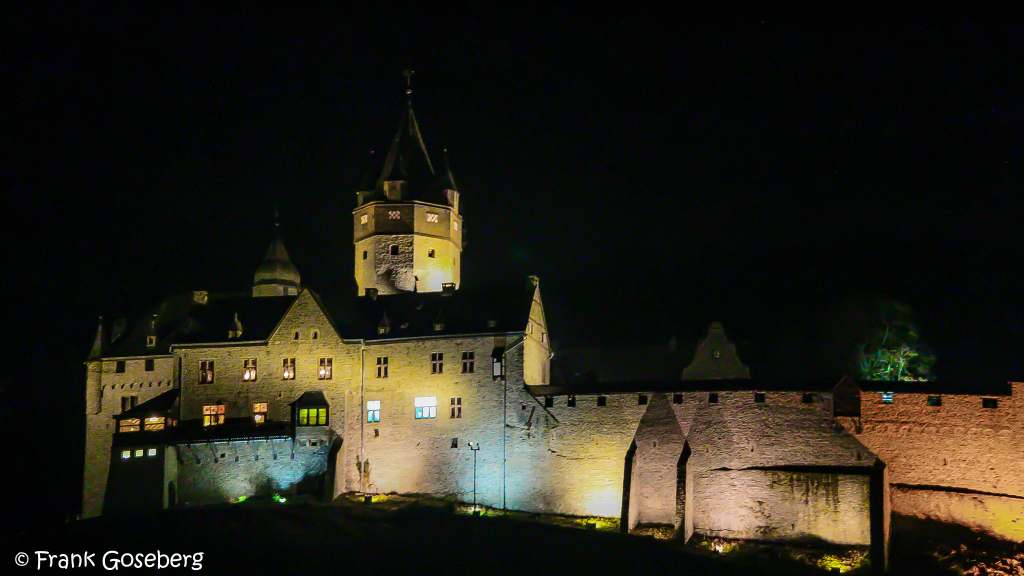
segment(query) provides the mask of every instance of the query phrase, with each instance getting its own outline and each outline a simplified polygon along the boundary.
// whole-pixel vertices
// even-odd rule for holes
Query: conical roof
[[[293,287],[297,289],[301,286],[301,278],[299,272],[290,259],[278,227],[275,223],[275,229],[273,238],[263,261],[257,269],[254,275],[254,286],[269,285],[277,285]]]

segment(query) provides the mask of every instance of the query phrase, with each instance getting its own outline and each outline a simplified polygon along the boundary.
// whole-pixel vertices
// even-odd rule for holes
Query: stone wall
[[[892,505],[897,512],[907,515],[940,522],[960,524],[976,531],[987,532],[998,537],[1013,541],[1024,542],[1024,498],[957,492],[942,490],[909,488],[896,486],[891,491]]]

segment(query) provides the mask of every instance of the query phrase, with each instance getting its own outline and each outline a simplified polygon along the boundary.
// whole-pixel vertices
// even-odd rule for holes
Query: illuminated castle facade
[[[625,530],[667,525],[685,539],[694,534],[776,541],[815,539],[840,545],[869,546],[884,556],[891,510],[961,522],[1011,538],[1024,538],[1024,385],[1014,382],[979,395],[961,389],[872,386],[843,379],[824,382],[764,382],[754,378],[717,322],[694,349],[606,351],[553,358],[538,278],[496,288],[460,286],[462,220],[458,187],[446,162],[434,165],[409,104],[377,178],[358,193],[353,218],[357,295],[320,293],[305,287],[277,229],[247,294],[225,295],[199,291],[167,297],[136,322],[102,318],[87,365],[83,516],[224,502],[256,496],[307,494],[328,500],[342,493],[424,493],[512,509],[617,518]]]

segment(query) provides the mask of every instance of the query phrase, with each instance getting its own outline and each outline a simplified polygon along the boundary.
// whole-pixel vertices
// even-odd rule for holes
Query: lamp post
[[[480,445],[479,442],[468,442],[468,446],[473,454],[473,506],[474,514],[477,510],[477,484],[476,480],[477,460],[477,453],[480,449]]]

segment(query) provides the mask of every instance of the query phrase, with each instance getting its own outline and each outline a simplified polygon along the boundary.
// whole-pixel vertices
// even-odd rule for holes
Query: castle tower
[[[301,287],[301,278],[297,269],[291,261],[280,234],[279,225],[275,213],[274,235],[263,262],[259,266],[255,272],[252,293],[253,297],[292,295],[298,294]]]
[[[407,71],[406,103],[395,135],[375,183],[357,192],[357,205],[353,212],[355,255],[355,277],[360,297],[367,294],[367,289],[374,289],[381,295],[407,292],[439,292],[446,287],[457,288],[460,283],[462,240],[462,220],[459,210],[459,194],[445,155],[443,166],[436,170],[427,150],[412,107],[411,71]]]

